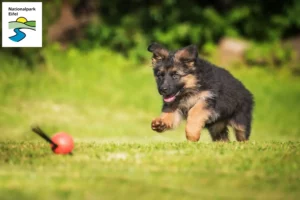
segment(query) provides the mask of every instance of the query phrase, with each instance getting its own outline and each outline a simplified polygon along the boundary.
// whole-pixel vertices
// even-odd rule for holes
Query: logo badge
[[[42,2],[3,2],[2,5],[2,47],[42,47]]]

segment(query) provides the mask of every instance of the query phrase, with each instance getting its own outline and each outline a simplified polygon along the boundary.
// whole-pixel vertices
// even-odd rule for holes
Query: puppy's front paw
[[[166,123],[160,118],[157,118],[153,120],[151,124],[152,131],[153,130],[157,132],[162,132],[166,130],[167,128],[168,130],[168,127]]]

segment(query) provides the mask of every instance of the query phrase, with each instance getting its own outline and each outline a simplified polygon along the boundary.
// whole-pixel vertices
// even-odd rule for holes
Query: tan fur
[[[199,100],[205,100],[209,99],[214,98],[214,95],[209,91],[203,91],[197,94],[193,95],[186,99],[184,99],[180,102],[179,107],[182,109],[188,109],[188,110],[194,106]]]
[[[152,121],[152,129],[157,131],[159,132],[163,132],[163,131],[175,128],[180,124],[181,119],[181,115],[179,111],[177,110],[173,112],[163,112],[160,117],[157,118]]]
[[[157,58],[156,60],[154,57],[150,60],[152,61],[152,66],[155,66],[157,62]]]
[[[245,136],[245,131],[243,131],[235,129],[235,133],[237,141],[246,141],[247,140]]]
[[[174,56],[174,60],[177,62],[180,62],[182,58],[186,58],[190,56],[190,54],[186,49],[182,49],[178,51],[177,51]]]
[[[190,68],[194,68],[194,62],[192,61],[184,63]]]
[[[212,92],[208,91],[202,91],[200,94],[200,98],[204,100],[211,99],[215,97],[215,96]]]
[[[177,51],[174,56],[174,61],[177,62],[182,62],[181,60],[182,58],[186,58],[190,56],[190,53],[184,49]],[[195,65],[193,64],[195,64],[194,61],[189,61],[191,62],[185,62],[185,64],[187,67],[194,68]]]
[[[195,76],[191,74],[190,74],[186,76],[185,75],[182,79],[183,84],[184,82],[184,88],[195,88],[197,84],[197,80],[196,76]]]
[[[171,67],[173,68],[169,69],[170,73],[176,74],[174,73],[181,75],[182,76],[186,74],[181,70],[183,69],[179,69],[176,67]]]
[[[245,141],[247,140],[245,134],[246,130],[245,132],[245,128],[244,126],[231,121],[230,124],[233,127],[237,141]]]
[[[160,117],[153,120],[151,126],[153,130],[158,132],[162,132],[166,130],[172,129],[179,125],[182,118],[181,110],[187,110],[188,112],[186,130],[186,136],[188,140],[193,141],[198,141],[200,137],[200,133],[202,128],[204,127],[205,123],[208,119],[216,114],[212,112],[206,108],[206,100],[215,97],[212,93],[208,91],[203,91],[197,94],[196,94],[184,99],[179,103],[178,108],[171,112],[163,112]]]
[[[161,48],[161,50],[160,48],[156,54],[154,52],[152,59],[152,64],[154,67],[158,60],[161,60],[169,56],[169,52],[165,49]]]
[[[178,126],[181,120],[181,116],[178,111],[174,111],[174,112],[167,113],[163,112],[160,117],[164,123],[166,123],[170,129],[174,128]]]
[[[197,142],[200,138],[201,131],[204,126],[206,121],[209,117],[211,112],[210,111],[206,109],[206,105],[205,101],[201,100],[195,104],[189,111],[188,113],[186,129],[185,128],[186,134],[186,138],[190,141]]]

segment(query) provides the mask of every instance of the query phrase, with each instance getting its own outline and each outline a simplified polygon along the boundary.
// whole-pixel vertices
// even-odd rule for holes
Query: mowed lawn
[[[0,71],[0,199],[193,199],[299,199],[300,193],[300,103],[300,79],[286,74],[260,68],[231,70],[254,94],[256,104],[254,114],[253,129],[250,141],[246,143],[235,143],[233,133],[230,134],[232,143],[212,143],[207,132],[203,131],[200,142],[196,143],[186,142],[184,134],[184,123],[176,130],[160,134],[151,131],[150,123],[153,118],[159,115],[161,100],[157,93],[150,65],[139,66],[114,53],[102,49],[83,54],[75,49],[58,55],[55,50],[47,49],[44,53],[46,57],[46,64],[35,69],[25,69],[21,61],[5,62]],[[50,135],[59,131],[66,131],[75,138],[75,147],[73,156],[62,156],[54,155],[46,143],[31,132],[29,127],[34,124],[38,124]]]
[[[47,144],[36,142],[1,142],[0,153],[1,158],[0,185],[1,199],[145,199],[298,199],[300,194],[299,187],[300,183],[299,170],[300,163],[299,142],[251,142],[243,144],[235,142],[226,144],[218,143],[209,143],[167,142],[142,144],[136,143],[98,143],[94,142],[84,143],[78,141],[73,156],[58,156],[51,153]]]

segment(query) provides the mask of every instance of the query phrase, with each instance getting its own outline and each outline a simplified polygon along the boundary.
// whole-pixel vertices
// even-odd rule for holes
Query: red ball
[[[61,133],[57,133],[50,139],[58,146],[55,148],[54,149],[52,144],[51,147],[54,153],[59,154],[66,154],[71,153],[74,147],[74,143],[73,138],[69,135],[63,132],[59,132]]]

